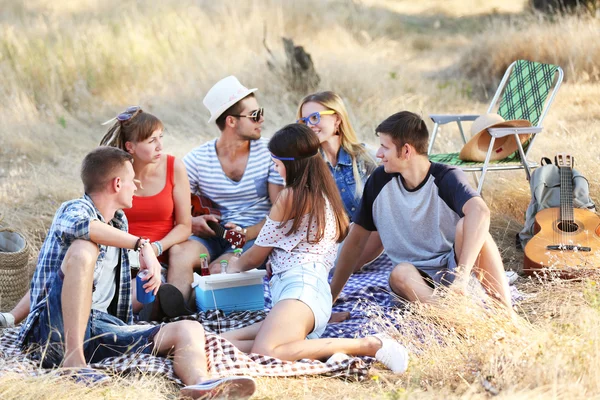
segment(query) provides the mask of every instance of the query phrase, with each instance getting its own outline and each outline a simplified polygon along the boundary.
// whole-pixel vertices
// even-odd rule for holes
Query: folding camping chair
[[[531,122],[531,127],[492,128],[488,129],[491,139],[484,162],[463,161],[458,158],[459,153],[431,154],[440,125],[456,122],[464,144],[468,143],[463,130],[462,121],[474,121],[480,115],[429,115],[434,122],[434,126],[428,147],[428,153],[430,161],[454,165],[467,172],[474,172],[478,193],[481,193],[487,171],[495,171],[524,169],[528,181],[531,175],[531,169],[538,167],[538,163],[527,160],[527,156],[537,136],[542,130],[542,123],[562,82],[564,74],[562,69],[558,66],[523,60],[516,60],[508,67],[486,113],[493,113],[499,99],[501,98],[496,112],[506,120],[524,119]],[[519,149],[500,161],[490,161],[495,139],[513,134]],[[519,134],[531,134],[530,138],[522,145],[519,139]],[[477,172],[482,173],[477,179]]]

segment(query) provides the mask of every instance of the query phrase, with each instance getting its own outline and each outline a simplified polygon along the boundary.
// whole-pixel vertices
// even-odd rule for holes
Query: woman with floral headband
[[[162,284],[158,294],[159,301],[154,303],[154,310],[146,309],[144,319],[154,320],[166,316],[171,318],[194,312],[186,306],[191,293],[191,284],[193,280],[193,267],[180,261],[181,250],[178,244],[187,241],[191,233],[191,210],[190,188],[186,170],[183,162],[163,152],[164,125],[156,116],[143,111],[139,106],[133,106],[117,116],[114,123],[103,138],[100,145],[114,146],[122,149],[133,155],[135,176],[140,183],[133,199],[133,208],[124,210],[129,223],[129,232],[140,237],[148,237],[159,260],[167,269],[167,284]],[[138,311],[142,306],[134,300],[134,310]]]
[[[262,354],[286,360],[313,359],[326,359],[336,353],[374,357],[396,373],[405,372],[408,362],[408,353],[402,345],[392,339],[374,336],[353,339],[337,338],[319,339],[325,329],[332,311],[332,297],[327,278],[335,260],[338,245],[346,236],[349,223],[336,185],[323,159],[319,154],[319,138],[312,130],[301,124],[291,124],[278,131],[271,139],[268,146],[277,169],[287,185],[273,206],[253,246],[238,259],[229,263],[229,272],[241,272],[261,265],[268,257],[271,265],[272,275],[270,283],[273,306],[264,321],[239,330],[224,332],[223,336],[243,351]]]
[[[354,212],[359,208],[362,195],[364,184],[377,165],[374,157],[370,155],[364,144],[360,143],[350,121],[347,110],[341,97],[332,91],[325,91],[308,95],[300,103],[297,114],[297,122],[307,125],[319,136],[321,154],[325,160],[334,178],[344,204],[345,211],[352,222]],[[377,258],[384,250],[377,232],[373,232],[370,237],[358,263],[359,268]]]

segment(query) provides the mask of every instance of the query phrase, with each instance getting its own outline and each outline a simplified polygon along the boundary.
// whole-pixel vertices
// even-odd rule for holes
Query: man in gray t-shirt
[[[511,303],[508,285],[499,251],[489,232],[490,212],[484,201],[470,186],[464,173],[459,169],[429,161],[427,155],[428,131],[422,119],[414,113],[403,111],[390,116],[378,126],[376,131],[380,138],[380,147],[377,153],[383,165],[375,170],[366,183],[361,204],[353,219],[355,223],[346,239],[337,262],[335,274],[331,283],[333,298],[337,297],[354,269],[356,261],[371,231],[379,232],[385,251],[395,266],[390,275],[390,286],[393,292],[410,301],[430,301],[435,285],[447,285],[460,292],[465,292],[471,272],[475,272],[488,292],[510,308]]]

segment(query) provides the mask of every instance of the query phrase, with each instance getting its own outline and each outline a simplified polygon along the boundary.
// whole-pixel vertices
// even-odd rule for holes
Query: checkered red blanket
[[[291,362],[255,354],[244,354],[216,333],[247,326],[264,319],[266,312],[239,312],[226,315],[219,311],[208,311],[184,318],[199,320],[207,331],[205,348],[211,374],[221,376],[240,374],[252,376],[269,376],[276,377],[306,375],[318,375],[337,376],[360,380],[367,376],[372,359],[367,357],[358,357],[327,363],[308,359]],[[333,311],[351,311],[353,318],[342,323],[329,325],[323,337],[357,337],[364,328],[368,318],[355,308],[357,299],[368,299],[383,306],[389,305],[389,297],[386,292],[387,278],[391,265],[387,257],[383,257],[363,272],[353,275]],[[106,359],[92,366],[118,373],[139,372],[149,374],[161,374],[179,382],[173,372],[171,360],[144,354],[131,354],[119,357]],[[36,363],[23,355],[16,344],[18,328],[5,330],[0,340],[0,370],[7,372],[23,372],[35,374],[41,373]],[[270,309],[271,305],[269,287],[265,282],[266,310]]]

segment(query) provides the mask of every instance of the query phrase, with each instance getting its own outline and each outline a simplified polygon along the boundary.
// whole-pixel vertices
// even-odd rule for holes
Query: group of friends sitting
[[[60,205],[42,247],[29,292],[10,313],[1,313],[0,322],[7,327],[22,322],[19,341],[45,367],[59,366],[70,371],[91,373],[88,364],[128,352],[141,352],[173,357],[174,371],[185,385],[180,392],[193,398],[225,393],[233,397],[250,397],[256,388],[251,377],[233,376],[209,379],[203,326],[195,320],[184,320],[154,325],[133,325],[134,313],[146,320],[159,321],[195,312],[191,286],[194,271],[201,267],[199,253],[207,254],[211,271],[220,270],[219,261],[229,260],[228,274],[268,265],[273,307],[261,323],[220,334],[244,352],[258,353],[285,360],[326,359],[337,353],[374,357],[396,373],[404,373],[408,364],[407,349],[391,337],[320,338],[332,316],[332,306],[351,275],[385,252],[393,264],[389,279],[391,292],[407,301],[434,302],[434,291],[440,284],[464,293],[471,275],[477,277],[490,296],[511,309],[509,289],[498,248],[489,233],[490,211],[461,170],[430,162],[427,155],[428,129],[419,115],[404,110],[388,117],[375,129],[381,143],[375,154],[359,141],[341,96],[329,91],[307,95],[299,105],[295,123],[280,128],[269,140],[260,137],[265,115],[254,93],[231,75],[214,84],[203,101],[221,135],[189,152],[181,161],[166,153],[163,147],[164,124],[156,117],[135,106],[118,115],[97,148],[86,154],[80,169],[85,195]],[[148,271],[143,290],[156,294],[156,300],[148,305],[137,303],[130,262],[138,256],[140,269]],[[244,234],[247,240],[240,258],[234,257],[231,245],[210,229],[213,222]],[[211,200],[221,214],[191,216],[191,193]]]

